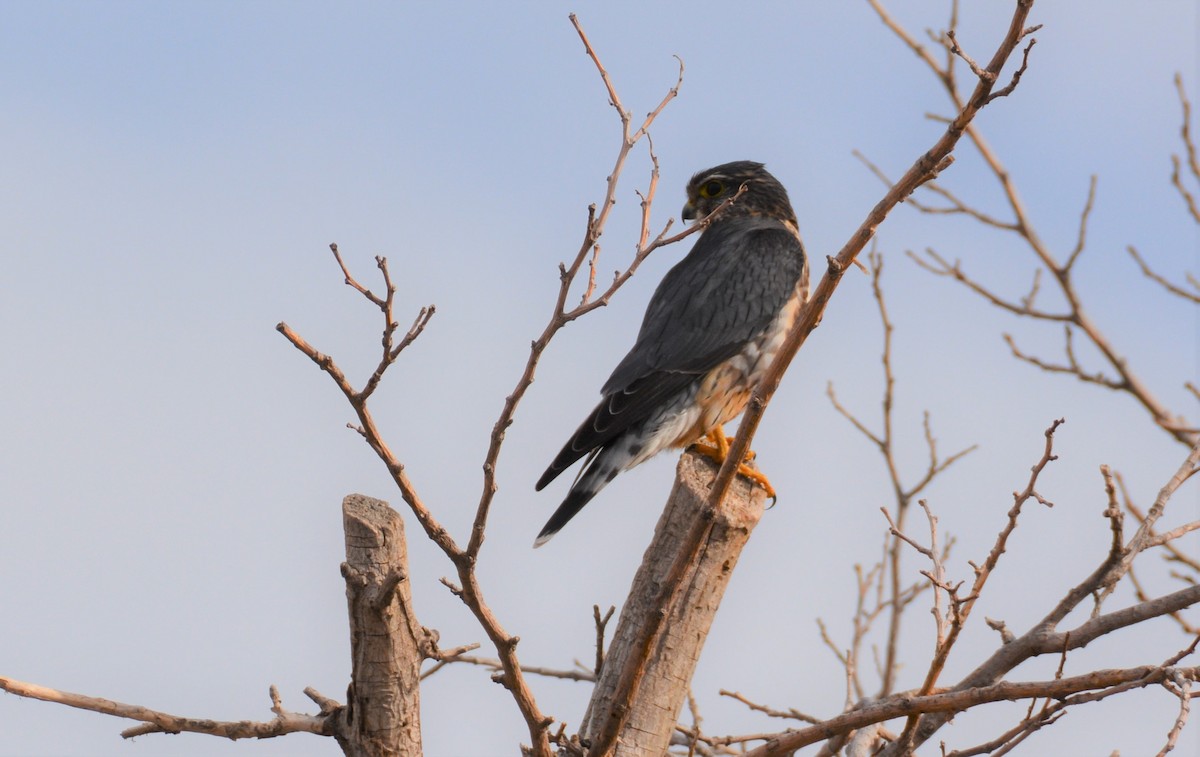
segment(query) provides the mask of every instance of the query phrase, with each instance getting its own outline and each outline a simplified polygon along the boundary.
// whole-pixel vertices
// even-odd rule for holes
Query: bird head
[[[745,186],[745,191],[722,214],[722,218],[755,215],[769,216],[797,223],[786,191],[782,184],[764,168],[764,164],[750,161],[735,161],[695,173],[687,185],[687,201],[683,208],[681,216],[686,221],[705,217],[726,200],[738,194],[740,187]]]

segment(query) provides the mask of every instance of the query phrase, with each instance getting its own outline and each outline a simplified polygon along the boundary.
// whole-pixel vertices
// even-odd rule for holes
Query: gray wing
[[[666,275],[650,301],[636,344],[613,372],[601,391],[604,395],[627,390],[654,373],[663,372],[702,375],[739,352],[745,344],[763,331],[792,295],[806,265],[801,241],[780,221],[767,218],[746,218],[716,224],[702,234],[692,251]]]
[[[764,218],[748,218],[715,224],[703,233],[689,254],[666,274],[650,301],[637,341],[601,389],[604,397],[555,458],[536,485],[538,491],[576,461],[608,443],[634,425],[650,418],[695,380],[739,352],[751,340],[761,334],[792,295],[806,267],[801,241],[780,221]]]

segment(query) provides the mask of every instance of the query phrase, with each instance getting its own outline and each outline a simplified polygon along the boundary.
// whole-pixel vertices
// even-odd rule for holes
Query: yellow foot
[[[715,461],[718,465],[723,464],[728,454],[733,437],[726,437],[721,428],[708,432],[705,437],[710,443],[697,442],[691,445],[691,449]],[[743,462],[738,465],[737,473],[743,477],[761,486],[774,503],[777,499],[776,492],[765,475],[759,471],[745,464],[755,459],[756,453],[748,450]]]

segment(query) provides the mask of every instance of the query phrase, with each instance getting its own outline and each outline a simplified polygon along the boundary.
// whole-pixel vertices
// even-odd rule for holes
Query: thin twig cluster
[[[1065,339],[1062,359],[1041,358],[1021,349],[1011,334],[1003,336],[1013,356],[1044,371],[1074,376],[1078,380],[1128,394],[1141,404],[1159,427],[1189,448],[1200,439],[1200,431],[1160,401],[1145,381],[1093,319],[1074,280],[1075,267],[1086,247],[1088,224],[1096,196],[1097,176],[1091,176],[1079,221],[1075,244],[1065,253],[1056,252],[1041,237],[1009,171],[975,125],[967,125],[965,132],[1002,190],[1007,206],[1004,212],[990,212],[969,204],[951,189],[933,180],[922,187],[941,201],[932,205],[913,197],[908,203],[922,212],[937,215],[963,215],[989,227],[1013,234],[1037,261],[1028,291],[1021,297],[1005,296],[969,274],[958,260],[951,262],[931,247],[921,255],[909,252],[911,259],[929,272],[954,280],[994,306],[1018,316],[1061,325]],[[938,35],[930,34],[931,41],[945,50],[944,59],[939,59],[887,13],[878,0],[868,0],[886,26],[915,53],[941,83],[956,110],[966,102],[957,77],[956,61],[962,59],[978,76],[978,67],[960,48],[956,38],[957,0],[952,10],[948,31]],[[1183,112],[1181,138],[1187,159],[1173,154],[1172,183],[1182,197],[1193,219],[1200,223],[1194,195],[1185,182],[1200,183],[1200,171],[1190,124],[1190,106],[1179,75],[1175,80]],[[1188,286],[1174,283],[1154,272],[1132,244],[1127,249],[1143,273],[1172,294],[1200,304],[1200,282],[1188,274]],[[1074,341],[1080,336],[1102,356],[1104,368],[1088,369],[1078,357]],[[1043,308],[1037,301],[1045,280],[1055,286],[1067,307],[1060,311]],[[1018,81],[1028,62],[1032,40],[1013,82]],[[880,178],[890,184],[884,172],[859,155]]]

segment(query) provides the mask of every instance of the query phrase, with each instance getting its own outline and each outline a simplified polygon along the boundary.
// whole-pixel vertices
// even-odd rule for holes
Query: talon
[[[728,455],[729,447],[734,438],[725,436],[722,429],[718,428],[708,432],[704,437],[709,443],[698,441],[691,445],[692,450],[711,459],[719,465],[723,464]],[[737,471],[739,475],[762,487],[774,505],[777,500],[777,493],[765,475],[756,469],[751,468],[746,464],[756,459],[756,453],[751,450],[746,453],[743,463],[739,464]]]
[[[744,463],[738,466],[738,473],[745,478],[762,487],[767,495],[772,501],[772,507],[777,500],[777,493],[765,475],[761,472],[755,469],[749,467]],[[748,455],[747,460],[750,459]]]
[[[711,459],[719,465],[723,464],[728,454],[730,443],[733,437],[726,437],[721,429],[715,429],[707,433],[703,438],[709,441],[709,445],[699,441],[692,444],[691,448],[697,452]]]

